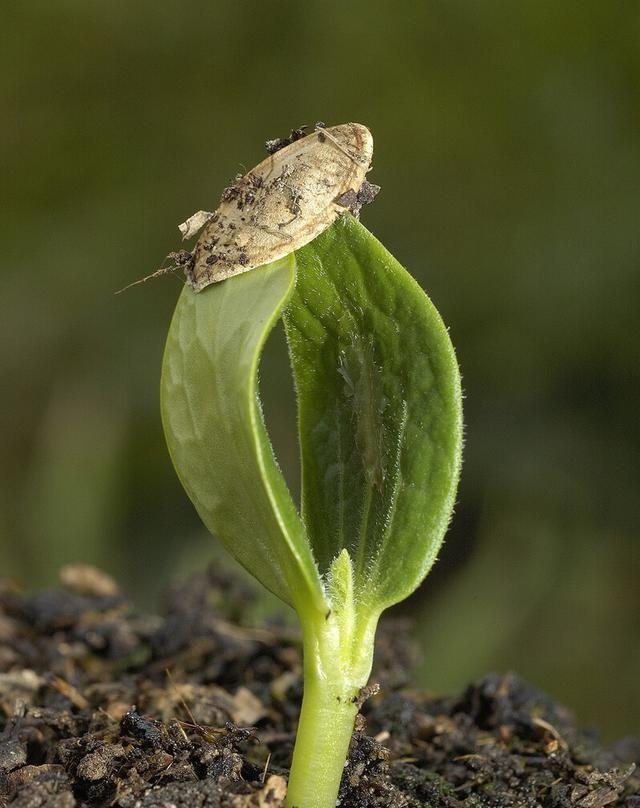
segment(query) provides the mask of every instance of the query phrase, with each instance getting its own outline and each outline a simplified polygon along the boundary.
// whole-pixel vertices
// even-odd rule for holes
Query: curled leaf
[[[325,573],[345,547],[353,561],[356,599],[379,611],[404,598],[418,586],[434,562],[452,512],[461,462],[462,416],[459,369],[447,330],[429,298],[396,259],[355,218],[347,216],[297,253],[298,273],[295,291],[284,315],[298,399],[303,488],[302,515],[319,569]]]
[[[223,284],[215,284],[198,294],[185,286],[173,316],[164,355],[161,386],[162,417],[167,443],[178,476],[206,526],[219,537],[233,556],[269,589],[300,612],[327,611],[324,591],[301,520],[276,462],[267,435],[258,398],[257,369],[263,345],[291,293],[295,275],[294,257],[290,256]]]

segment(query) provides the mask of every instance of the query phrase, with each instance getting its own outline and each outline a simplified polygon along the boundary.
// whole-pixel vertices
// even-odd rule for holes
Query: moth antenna
[[[174,267],[162,267],[149,275],[128,284],[124,287],[113,293],[118,295],[131,288],[137,285],[143,284],[149,280],[168,274],[172,274],[183,267],[176,266]]]
[[[323,126],[316,124],[315,129],[316,132],[327,138],[335,145],[338,150],[346,156],[353,162],[357,164],[363,164],[369,161],[360,155],[357,155],[351,152],[347,149]]]

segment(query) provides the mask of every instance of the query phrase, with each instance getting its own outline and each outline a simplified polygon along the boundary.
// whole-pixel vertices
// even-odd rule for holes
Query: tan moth
[[[197,292],[211,284],[250,270],[280,258],[307,244],[332,224],[347,209],[357,214],[362,204],[372,200],[378,188],[366,182],[366,175],[372,164],[373,140],[368,128],[360,124],[349,123],[328,128],[317,124],[315,131],[306,136],[298,129],[286,141],[270,141],[266,147],[274,152],[245,175],[240,177],[223,192],[219,207],[212,213],[199,211],[179,227],[185,239],[203,228],[193,253],[193,260],[184,267],[188,283]]]

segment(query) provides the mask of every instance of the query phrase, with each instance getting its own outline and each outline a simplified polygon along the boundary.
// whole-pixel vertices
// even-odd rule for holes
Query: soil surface
[[[71,808],[75,806],[115,806],[125,808],[275,808],[282,805],[302,689],[299,638],[290,628],[274,625],[251,628],[243,625],[251,593],[211,570],[169,590],[161,616],[138,614],[109,578],[90,568],[74,567],[63,571],[64,588],[27,597],[9,582],[0,587],[0,804],[20,808]],[[640,755],[640,742],[630,738],[604,750],[594,736],[579,731],[568,711],[512,674],[488,676],[456,696],[441,697],[409,688],[408,670],[414,659],[405,628],[396,622],[382,625],[373,680],[382,686],[362,707],[342,784],[339,804],[345,808],[429,806],[451,808],[640,806],[640,780],[632,764]]]

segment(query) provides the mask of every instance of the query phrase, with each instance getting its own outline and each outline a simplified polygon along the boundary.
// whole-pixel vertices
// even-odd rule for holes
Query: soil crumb
[[[296,129],[291,130],[289,136],[280,138],[270,139],[265,142],[265,148],[268,154],[274,154],[281,149],[303,138],[306,134],[307,126],[304,125]]]
[[[0,805],[15,808],[160,808],[279,808],[283,803],[302,689],[299,635],[290,628],[274,624],[248,628],[243,619],[252,595],[215,568],[170,588],[161,615],[138,614],[112,580],[86,567],[63,570],[64,588],[28,595],[9,582],[0,583]],[[491,674],[454,696],[437,696],[408,688],[414,651],[405,641],[407,627],[390,620],[381,629],[373,680],[382,686],[368,689],[356,727],[340,791],[340,808],[514,808],[599,808],[603,806],[640,807],[640,779],[633,765],[640,755],[640,740],[629,738],[606,750],[592,734],[581,732],[566,709],[513,674]]]

